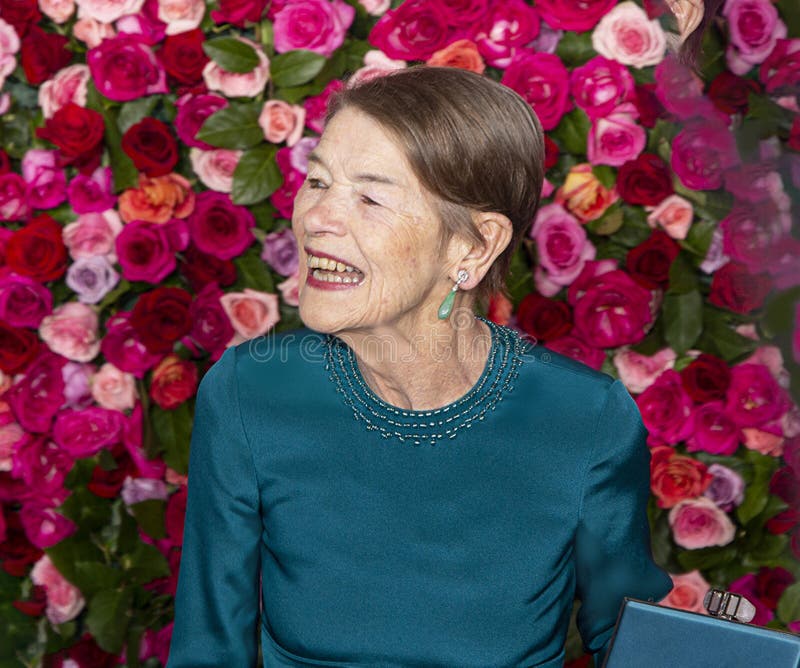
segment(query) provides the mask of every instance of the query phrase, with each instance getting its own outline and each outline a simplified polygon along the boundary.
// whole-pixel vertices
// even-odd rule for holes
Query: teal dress
[[[671,578],[652,561],[646,506],[649,493],[649,454],[639,409],[621,382],[561,355],[530,344],[512,330],[486,321],[492,332],[492,348],[483,373],[470,392],[454,403],[432,411],[401,410],[381,400],[365,383],[351,349],[339,339],[307,330],[260,337],[228,349],[202,380],[198,393],[190,456],[188,503],[169,668],[243,668],[257,665],[259,635],[264,666],[561,667],[573,598],[582,600],[576,621],[586,648],[602,661],[623,596],[658,601],[671,590]]]

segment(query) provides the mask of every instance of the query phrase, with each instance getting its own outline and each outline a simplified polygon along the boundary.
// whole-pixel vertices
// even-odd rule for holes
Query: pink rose
[[[780,386],[766,367],[760,364],[744,364],[737,365],[731,369],[731,380],[726,397],[726,412],[736,424],[742,427],[760,427],[773,420],[779,420],[793,405],[785,389]]]
[[[57,512],[54,508],[44,505],[38,501],[32,501],[23,504],[20,514],[20,518],[27,537],[32,544],[41,549],[54,546],[76,531],[76,525],[70,520]]]
[[[305,123],[307,127],[316,132],[321,134],[324,128],[324,120],[327,113],[328,102],[333,93],[343,88],[344,84],[340,79],[334,79],[328,83],[320,95],[307,97],[303,101],[303,105],[306,111]]]
[[[691,203],[679,195],[673,194],[664,199],[661,203],[654,207],[647,207],[649,212],[647,220],[650,227],[655,228],[658,224],[672,239],[685,239],[692,222],[694,215],[693,207]]]
[[[48,556],[44,555],[35,564],[30,574],[31,579],[35,585],[44,587],[47,599],[46,615],[51,624],[62,624],[71,620],[78,616],[85,604],[84,600],[78,588],[69,583],[56,568]]]
[[[614,353],[613,362],[619,374],[620,379],[629,391],[634,394],[640,394],[650,387],[665,370],[673,368],[676,358],[676,352],[669,348],[665,348],[652,355],[644,355],[625,346]]]
[[[302,134],[306,112],[303,107],[296,105],[291,105],[281,100],[268,100],[264,105],[258,121],[263,131],[266,140],[273,143],[280,143],[286,140],[287,146],[292,146],[298,141]]]
[[[355,16],[355,9],[341,0],[297,0],[285,5],[276,13],[274,23],[274,44],[276,52],[283,53],[298,49],[309,50],[328,57],[343,43],[345,35]]]
[[[560,204],[554,203],[541,207],[538,212],[530,234],[537,244],[539,263],[536,270],[535,277],[537,290],[542,294],[549,297],[555,295],[562,287],[570,284],[580,274],[586,261],[595,258],[595,246],[588,240],[586,231],[576,218],[566,211]]]
[[[159,479],[137,478],[132,478],[128,476],[123,483],[121,495],[125,504],[129,506],[143,501],[152,500],[159,500],[166,501],[168,497],[168,492],[164,481]]]
[[[674,139],[672,144],[671,167],[685,187],[695,190],[714,190],[722,185],[724,171],[738,164],[738,154],[733,136],[727,126],[727,121],[699,120],[690,122]]]
[[[111,363],[107,362],[102,365],[100,369],[91,379],[91,395],[99,405],[105,408],[121,411],[132,409],[138,397],[133,374],[121,371]]]
[[[106,321],[106,334],[103,338],[101,345],[101,350],[104,357],[122,371],[131,373],[137,378],[143,378],[147,370],[156,365],[164,355],[150,353],[138,338],[130,322],[130,312],[118,312]]]
[[[604,164],[619,167],[628,161],[636,158],[644,149],[646,142],[646,133],[643,127],[635,123],[638,113],[634,104],[626,102],[614,109],[608,116],[596,119],[593,123],[587,139],[587,157],[592,164]]]
[[[487,15],[483,18],[482,27],[475,34],[474,40],[480,53],[491,66],[505,69],[511,62],[515,55],[537,37],[540,31],[540,22],[539,15],[535,9],[521,0],[513,0],[492,4]]]
[[[105,255],[111,262],[116,262],[115,241],[116,237],[122,230],[122,224],[116,211],[109,210],[102,213],[89,213],[80,215],[76,221],[65,226],[63,233],[63,240],[73,260],[98,255]]]
[[[28,277],[20,276],[15,273],[0,277],[0,319],[15,327],[28,327],[37,328],[44,317],[52,311],[53,299],[51,292],[42,284]]]
[[[90,18],[103,23],[111,23],[125,15],[134,14],[139,12],[144,4],[144,0],[75,0],[78,7],[78,18]]]
[[[740,431],[738,427],[725,412],[724,401],[710,401],[695,408],[692,415],[693,432],[687,437],[687,452],[705,451],[712,454],[728,456],[733,455],[738,448],[740,439]]]
[[[159,5],[158,0],[146,0],[140,12],[124,16],[115,23],[118,32],[137,36],[139,40],[148,45],[153,46],[160,44],[166,36],[166,24],[158,18]]]
[[[686,499],[680,502],[669,511],[668,519],[676,544],[686,549],[697,549],[713,546],[725,546],[733,540],[736,530],[729,517],[707,497],[699,497],[695,499]]]
[[[228,97],[253,97],[262,92],[269,78],[269,71],[270,63],[261,46],[243,37],[238,37],[239,41],[251,46],[254,50],[259,62],[257,66],[251,71],[246,73],[235,73],[226,71],[212,60],[207,63],[203,70],[203,79],[208,89],[219,91]]]
[[[80,106],[86,106],[88,81],[90,77],[89,67],[82,64],[75,64],[58,71],[53,77],[42,84],[39,90],[38,101],[45,119],[51,118],[57,110],[71,102]]]
[[[166,35],[173,35],[193,30],[199,26],[205,13],[206,6],[204,0],[158,0],[158,19],[167,24]]]
[[[176,267],[175,252],[186,249],[189,239],[188,228],[185,219],[172,219],[168,223],[159,224],[136,220],[126,225],[116,238],[116,251],[122,270],[122,274],[127,280],[144,281],[155,284],[162,282]]]
[[[770,0],[726,0],[722,13],[727,18],[730,40],[726,52],[726,58],[729,69],[735,74],[744,75],[755,65],[762,63],[774,48],[777,40],[787,37],[787,27],[778,15],[778,11]]]
[[[13,172],[9,172],[4,174],[0,174],[0,221],[12,221],[24,219],[29,215],[30,211],[27,201],[27,184],[21,176]]]
[[[77,174],[70,182],[67,192],[70,204],[74,211],[79,214],[90,213],[100,213],[112,208],[116,204],[117,198],[112,192],[112,176],[111,169],[107,167],[99,167],[90,175]]]
[[[213,190],[220,192],[231,193],[233,186],[233,179],[235,170],[243,151],[239,150],[221,149],[204,150],[192,147],[189,154],[193,170],[204,185]]]
[[[21,45],[19,37],[13,26],[0,17],[0,89],[4,85],[6,77],[12,73],[16,67],[17,61],[15,54],[19,51]]]
[[[98,46],[103,40],[111,38],[116,34],[114,27],[110,24],[97,21],[89,17],[79,19],[73,26],[72,32],[75,38],[85,43],[90,49]]]
[[[87,362],[95,358],[100,349],[100,343],[98,337],[98,315],[90,306],[77,302],[67,302],[56,308],[52,314],[44,317],[39,328],[39,335],[51,350],[73,361]]]
[[[380,51],[376,50],[370,50],[363,56],[364,66],[355,71],[347,80],[346,87],[351,88],[377,77],[384,76],[392,72],[400,69],[404,69],[407,65],[405,61],[391,59]]]
[[[315,149],[319,142],[319,137],[303,137],[292,147],[289,154],[291,166],[295,169],[305,174],[308,172],[308,155]]]
[[[676,57],[668,56],[656,66],[654,74],[656,82],[656,96],[666,110],[681,119],[685,119],[697,116],[705,116],[713,113],[714,107],[710,99],[703,95],[703,82],[690,68],[679,62]]]
[[[704,604],[704,597],[711,587],[698,570],[683,574],[669,574],[673,582],[673,590],[658,604],[673,608],[703,614],[707,614]]]
[[[234,292],[225,294],[220,297],[220,302],[238,336],[234,337],[234,341],[231,346],[267,333],[280,319],[279,304],[277,295],[245,288],[243,292]]]
[[[369,36],[369,42],[391,58],[405,60],[426,60],[452,40],[451,18],[443,4],[430,2],[426,0],[407,0],[397,7],[386,12],[374,26]]]
[[[179,138],[183,143],[189,146],[210,150],[215,147],[195,138],[206,119],[221,109],[227,106],[227,100],[219,95],[194,95],[186,94],[177,101],[177,112],[175,120],[175,128]]]
[[[662,445],[674,445],[688,437],[693,430],[689,419],[693,409],[693,402],[683,387],[680,375],[672,369],[667,369],[647,388],[635,399],[648,432],[647,443],[650,447]]]
[[[63,24],[70,18],[75,10],[75,0],[39,0],[38,5],[43,14],[44,14],[53,21],[58,24]]]
[[[28,184],[28,202],[34,209],[49,209],[57,206],[66,200],[66,176],[64,170],[59,166],[58,151],[41,149],[29,149],[25,155],[21,163],[23,177]]]
[[[574,69],[570,78],[570,87],[577,106],[584,110],[590,118],[594,119],[608,115],[621,104],[632,100],[634,96],[634,81],[628,69],[619,63],[600,56],[596,56],[583,65]]]
[[[569,94],[569,72],[557,55],[544,53],[533,53],[529,51],[519,51],[503,74],[501,82],[517,92],[529,103],[536,113],[544,130],[552,130],[557,126],[563,115],[570,109]]]
[[[390,0],[359,0],[359,4],[364,8],[366,12],[372,16],[380,16],[386,12],[391,5]]]
[[[120,442],[124,425],[124,416],[120,411],[93,406],[85,409],[63,411],[57,416],[53,429],[53,439],[62,449],[72,457],[79,458],[92,456],[104,448]]]
[[[281,293],[281,297],[286,304],[292,306],[298,306],[299,302],[299,270],[277,285],[277,286]]]
[[[537,0],[536,5],[538,11],[549,26],[558,30],[582,32],[592,29],[597,23],[613,6],[616,0]]]
[[[165,73],[151,49],[139,36],[122,33],[113,38],[104,40],[99,45],[88,52],[87,59],[94,83],[100,93],[111,100],[120,101],[127,101],[154,94],[168,92]]]
[[[761,429],[750,427],[742,428],[743,442],[746,448],[756,451],[764,455],[775,457],[779,457],[783,455],[785,440],[784,436],[778,433],[773,433]]]
[[[62,375],[62,369],[66,361],[63,357],[54,354],[48,350],[43,348],[36,359],[28,366],[22,379],[17,381],[4,393],[4,399],[9,405],[17,422],[27,431],[38,433],[45,433],[49,431],[54,416],[64,402],[64,383]]]
[[[64,382],[64,407],[81,409],[79,408],[86,408],[94,402],[90,392],[89,379],[95,372],[95,365],[88,363],[67,362],[62,369],[62,375]]]
[[[19,424],[13,421],[13,416],[9,416],[12,421],[1,425],[0,428],[0,472],[10,472],[12,468],[12,457],[16,449],[16,444],[22,440],[25,435],[24,431]]]
[[[599,54],[609,59],[638,68],[657,64],[663,59],[666,48],[666,36],[657,19],[650,20],[643,9],[630,0],[626,0],[613,8],[600,20],[592,34],[592,45]]]

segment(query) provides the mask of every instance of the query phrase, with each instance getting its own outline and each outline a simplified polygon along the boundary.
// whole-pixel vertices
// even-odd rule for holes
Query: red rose
[[[668,286],[670,267],[680,251],[679,245],[661,229],[655,229],[647,240],[630,250],[627,255],[626,262],[626,267],[632,278],[639,284],[648,289],[664,289]]]
[[[790,132],[788,143],[790,148],[796,151],[800,151],[800,113],[794,117]]]
[[[99,465],[95,466],[91,479],[86,486],[89,491],[102,498],[113,499],[118,496],[123,485],[125,478],[129,476],[136,477],[137,471],[135,464],[125,448],[123,444],[117,444],[110,449],[116,461],[117,467],[108,471]]]
[[[42,16],[39,10],[37,0],[0,0],[0,17],[13,26],[20,37],[24,37],[30,26],[41,20]]]
[[[545,142],[545,170],[549,169],[556,165],[560,154],[560,147],[547,135],[544,136]]]
[[[517,320],[521,329],[537,340],[548,341],[564,336],[572,329],[572,315],[570,307],[565,302],[551,299],[534,292],[527,295],[519,305],[517,313]]]
[[[661,508],[671,508],[683,500],[698,497],[709,487],[713,478],[706,465],[688,456],[678,454],[671,446],[658,446],[652,449],[650,467],[651,489],[657,500],[657,505]]]
[[[94,668],[115,668],[120,664],[117,656],[106,652],[100,648],[89,634],[85,633],[76,644],[55,654],[44,657],[43,668],[62,668],[68,659],[71,666],[90,666]]]
[[[47,597],[46,588],[42,585],[33,585],[28,600],[19,600],[13,601],[12,605],[18,610],[24,614],[34,617],[42,616],[45,612],[47,601]]]
[[[35,333],[29,329],[14,327],[0,319],[0,370],[9,374],[14,374],[23,370],[36,355],[38,351],[39,341]]]
[[[657,155],[648,153],[641,153],[638,157],[625,163],[620,167],[617,178],[617,191],[621,198],[630,204],[649,206],[656,206],[668,196],[674,193],[669,167]]]
[[[0,149],[0,175],[10,172],[10,161],[8,155],[4,149]]]
[[[211,18],[215,23],[220,24],[226,23],[240,27],[245,27],[246,22],[258,23],[263,17],[268,0],[220,0],[219,5],[220,9],[211,11]],[[272,1],[271,5],[277,4]]]
[[[714,105],[723,112],[728,114],[747,113],[749,100],[749,94],[753,93],[757,94],[762,92],[762,88],[758,81],[738,76],[725,70],[712,81],[708,90],[708,94]]]
[[[756,577],[756,591],[761,601],[772,610],[776,610],[778,602],[786,588],[795,582],[794,576],[787,570],[781,567],[763,567],[762,565]]]
[[[182,258],[179,269],[181,274],[187,279],[193,291],[198,292],[208,283],[215,282],[222,286],[228,286],[234,283],[237,277],[235,264],[230,260],[223,260],[204,253],[198,249],[193,243],[182,254]]]
[[[151,117],[146,117],[141,121],[131,126],[123,136],[121,144],[124,151],[132,160],[137,169],[144,172],[150,177],[161,176],[170,173],[178,161],[178,150],[176,142],[165,124]]]
[[[166,531],[168,537],[174,545],[181,545],[183,542],[184,528],[184,522],[187,500],[187,490],[186,486],[181,486],[169,499],[167,504],[165,516]]]
[[[191,324],[189,309],[192,299],[188,292],[180,288],[170,287],[159,287],[142,295],[132,310],[131,323],[140,340],[151,353],[171,353],[174,342],[190,332]]]
[[[203,50],[204,35],[202,30],[198,28],[187,32],[167,36],[161,49],[157,55],[168,75],[181,84],[192,85],[198,82],[202,77],[202,72],[209,59]]]
[[[83,168],[93,170],[97,165],[92,166],[99,158],[105,128],[102,115],[95,111],[70,102],[54,113],[52,117],[46,120],[44,128],[37,128],[36,135],[57,145],[67,162],[76,164]]]
[[[190,361],[184,360],[174,355],[168,355],[153,369],[150,390],[150,394],[154,402],[163,409],[168,410],[176,408],[191,397],[195,395],[198,383],[198,375],[196,365]]]
[[[730,381],[731,375],[729,366],[725,361],[713,355],[706,353],[702,353],[680,372],[682,386],[695,402],[701,404],[716,400],[724,400]]]
[[[29,567],[37,561],[43,555],[43,551],[31,544],[26,535],[19,517],[19,512],[11,512],[6,514],[6,539],[0,545],[0,566],[7,573],[15,577],[23,577],[27,574]]]
[[[657,120],[663,117],[665,113],[664,109],[655,93],[655,84],[635,85],[633,101],[639,113],[638,121],[643,126],[647,128],[653,128]]]
[[[772,289],[772,282],[768,274],[750,274],[744,265],[732,261],[727,263],[714,273],[708,302],[741,314],[746,314],[762,306],[766,297]]]
[[[5,254],[6,265],[15,272],[41,282],[59,279],[65,272],[67,267],[67,251],[62,239],[62,227],[47,214],[42,214],[31,220],[25,227],[16,231],[7,243]]]
[[[45,32],[36,25],[32,25],[21,43],[21,63],[27,79],[33,85],[39,85],[51,77],[55,73],[69,64],[72,58],[72,52],[67,50],[68,38],[58,34]]]

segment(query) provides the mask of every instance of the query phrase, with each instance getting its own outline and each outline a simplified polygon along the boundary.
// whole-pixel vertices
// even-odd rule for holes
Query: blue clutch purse
[[[751,625],[737,620],[749,618],[741,611],[752,604],[739,595],[712,589],[704,600],[709,615],[679,610],[632,598],[624,598],[603,668],[800,668],[800,636],[788,632]]]

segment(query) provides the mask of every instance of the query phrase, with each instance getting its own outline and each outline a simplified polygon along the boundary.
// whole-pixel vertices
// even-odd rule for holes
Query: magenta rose
[[[544,130],[552,130],[557,126],[563,115],[570,109],[569,94],[569,72],[558,56],[551,54],[520,51],[503,74],[501,82],[518,93],[529,103],[536,113]]]
[[[190,314],[192,325],[189,337],[211,354],[212,361],[218,359],[224,351],[227,344],[233,338],[235,331],[220,301],[223,294],[217,284],[212,282],[206,284],[193,301],[190,307]]]
[[[552,297],[564,286],[571,284],[582,270],[586,261],[595,258],[595,246],[588,240],[586,231],[576,218],[564,209],[560,204],[554,203],[540,207],[529,235],[537,242],[538,257],[539,263],[536,269],[535,278],[537,289],[543,295]]]
[[[3,397],[9,404],[16,420],[27,431],[45,433],[49,431],[53,418],[64,401],[64,382],[62,376],[62,368],[68,360],[47,350],[43,349],[39,355],[27,368],[24,376],[8,389]]]
[[[778,39],[773,50],[759,68],[759,79],[765,86],[766,91],[770,93],[783,92],[790,94],[800,82],[800,39]]]
[[[584,110],[590,118],[594,119],[608,115],[620,104],[633,100],[635,86],[633,78],[628,69],[619,63],[600,56],[596,56],[583,65],[574,69],[570,78],[570,89],[578,107]]]
[[[140,221],[133,221],[125,226],[115,240],[117,254],[119,263],[122,267],[122,276],[128,280],[141,281],[157,284],[164,280],[176,267],[175,253],[185,249],[189,240],[188,226],[185,220],[173,219],[164,225]]]
[[[710,113],[713,108],[712,102],[703,95],[703,82],[690,68],[679,62],[675,57],[669,56],[657,65],[654,72],[656,84],[656,95],[666,110],[681,119],[685,119],[697,116],[704,116]]]
[[[120,411],[94,406],[80,410],[66,410],[60,413],[56,418],[53,430],[53,439],[62,449],[74,458],[90,457],[102,449],[120,441],[124,422],[124,415]]]
[[[679,374],[672,369],[667,369],[660,374],[656,381],[635,398],[648,432],[647,442],[649,446],[673,445],[685,439],[693,431],[690,419],[694,403],[684,389]]]
[[[115,206],[117,198],[113,193],[112,173],[110,167],[99,167],[90,175],[78,174],[71,180],[67,190],[70,205],[77,214],[88,213],[101,213]]]
[[[711,401],[695,408],[692,415],[693,431],[687,439],[687,452],[705,451],[712,454],[729,456],[734,454],[738,448],[741,437],[740,429],[726,413],[724,402],[720,401]]]
[[[177,112],[175,120],[175,128],[180,140],[188,146],[210,150],[216,147],[195,138],[196,136],[206,119],[221,109],[227,106],[228,102],[224,97],[213,94],[191,95],[187,94],[179,99],[177,103]]]
[[[750,573],[734,581],[729,585],[728,590],[745,596],[756,608],[756,613],[751,623],[762,626],[768,624],[773,618],[779,600],[783,592],[796,580],[791,572],[781,567],[766,567],[762,566],[757,573]]]
[[[334,51],[342,45],[345,35],[355,16],[355,9],[342,0],[297,0],[286,5],[276,13],[274,21],[274,44],[276,52],[283,53],[298,49],[309,50],[327,57],[331,56]]]
[[[792,339],[792,354],[795,361],[800,365],[800,301],[795,304],[794,325],[794,331]]]
[[[162,359],[163,355],[150,353],[145,346],[139,339],[130,321],[130,312],[118,312],[106,321],[106,333],[101,342],[101,351],[104,357],[115,366],[121,370],[132,374],[139,379],[143,378],[147,370],[154,366]]]
[[[133,410],[126,420],[123,428],[122,441],[127,452],[134,464],[140,476],[154,478],[164,478],[166,466],[162,458],[148,459],[143,447],[142,441],[143,431],[141,403],[137,403]]]
[[[768,201],[752,205],[741,202],[735,203],[729,214],[720,222],[719,226],[723,233],[723,252],[732,259],[744,264],[750,272],[755,273],[769,270],[771,257],[773,248],[782,245],[790,230],[791,218],[787,215],[781,215],[772,202]]]
[[[28,187],[26,182],[22,176],[13,172],[9,172],[4,174],[0,174],[0,221],[12,221],[21,220],[27,218],[30,212],[30,208],[27,199],[27,193]]]
[[[728,544],[733,540],[736,530],[728,515],[714,504],[712,500],[706,497],[682,500],[670,510],[668,518],[676,544],[686,549],[697,549],[714,546],[723,546]]]
[[[692,121],[674,138],[672,146],[671,166],[685,187],[696,190],[714,190],[722,185],[724,172],[738,163],[739,159],[733,136],[727,126],[727,120],[717,121],[704,120],[700,121]],[[720,120],[727,117],[720,116]]]
[[[443,5],[425,0],[407,0],[394,9],[387,11],[374,26],[369,36],[369,43],[379,49],[390,58],[404,60],[427,60],[436,52],[452,41],[453,33],[451,26],[451,16]]]
[[[792,407],[792,402],[785,389],[780,386],[767,367],[761,364],[743,363],[731,368],[731,380],[726,397],[726,411],[735,424],[741,427],[759,427],[784,415]]]
[[[543,19],[554,29],[569,31],[582,32],[592,29],[605,14],[616,4],[616,0],[537,0],[536,6]]]
[[[305,175],[291,164],[291,149],[284,147],[277,151],[276,158],[276,162],[283,176],[283,183],[270,197],[271,202],[278,212],[279,216],[287,219],[291,219],[293,211],[293,204],[297,193],[305,180]]]
[[[73,464],[73,458],[59,448],[49,436],[28,434],[23,440],[16,444],[11,472],[14,477],[24,482],[30,488],[30,493],[25,496],[25,500],[31,500],[49,505],[63,502],[68,494],[64,488],[64,482]]]
[[[777,40],[787,37],[787,27],[779,17],[775,5],[769,0],[726,0],[722,14],[727,18],[730,40],[726,52],[726,58],[729,69],[735,74],[744,75],[755,65],[763,62],[771,52]]]
[[[511,62],[515,54],[538,36],[540,28],[539,14],[529,5],[521,0],[511,0],[506,2],[493,4],[488,15],[483,18],[483,28],[476,32],[474,39],[480,53],[491,67],[506,68]],[[452,14],[457,16],[458,12]]]
[[[121,33],[115,37],[103,40],[99,45],[88,52],[87,60],[94,83],[100,93],[113,101],[127,101],[158,93],[167,93],[166,75],[151,49],[139,36]]]
[[[57,512],[54,508],[46,506],[36,502],[29,502],[24,504],[20,512],[20,518],[27,537],[32,544],[41,549],[52,547],[74,533],[77,528],[73,522]]]
[[[212,191],[205,191],[197,195],[195,207],[187,220],[192,240],[199,250],[222,260],[231,259],[241,254],[255,239],[252,232],[255,222],[253,215],[247,208],[233,204],[228,194]]]
[[[321,134],[324,129],[324,121],[327,113],[328,103],[330,98],[333,93],[341,89],[344,85],[342,81],[338,79],[334,79],[328,83],[323,91],[318,95],[305,98],[302,103],[306,111],[305,121],[305,125],[313,131]]]
[[[28,327],[37,328],[45,316],[51,313],[53,304],[53,298],[51,293],[44,285],[27,277],[13,274],[0,277],[0,319],[15,327]]]
[[[616,108],[605,117],[596,119],[593,123],[587,139],[587,157],[592,164],[604,164],[618,167],[635,158],[643,151],[646,143],[646,133],[643,127],[634,122],[638,115],[634,103],[626,102]]]
[[[28,185],[28,202],[31,207],[37,209],[48,209],[56,207],[66,199],[66,176],[58,161],[58,150],[30,149],[25,155],[21,163],[23,177]]]

